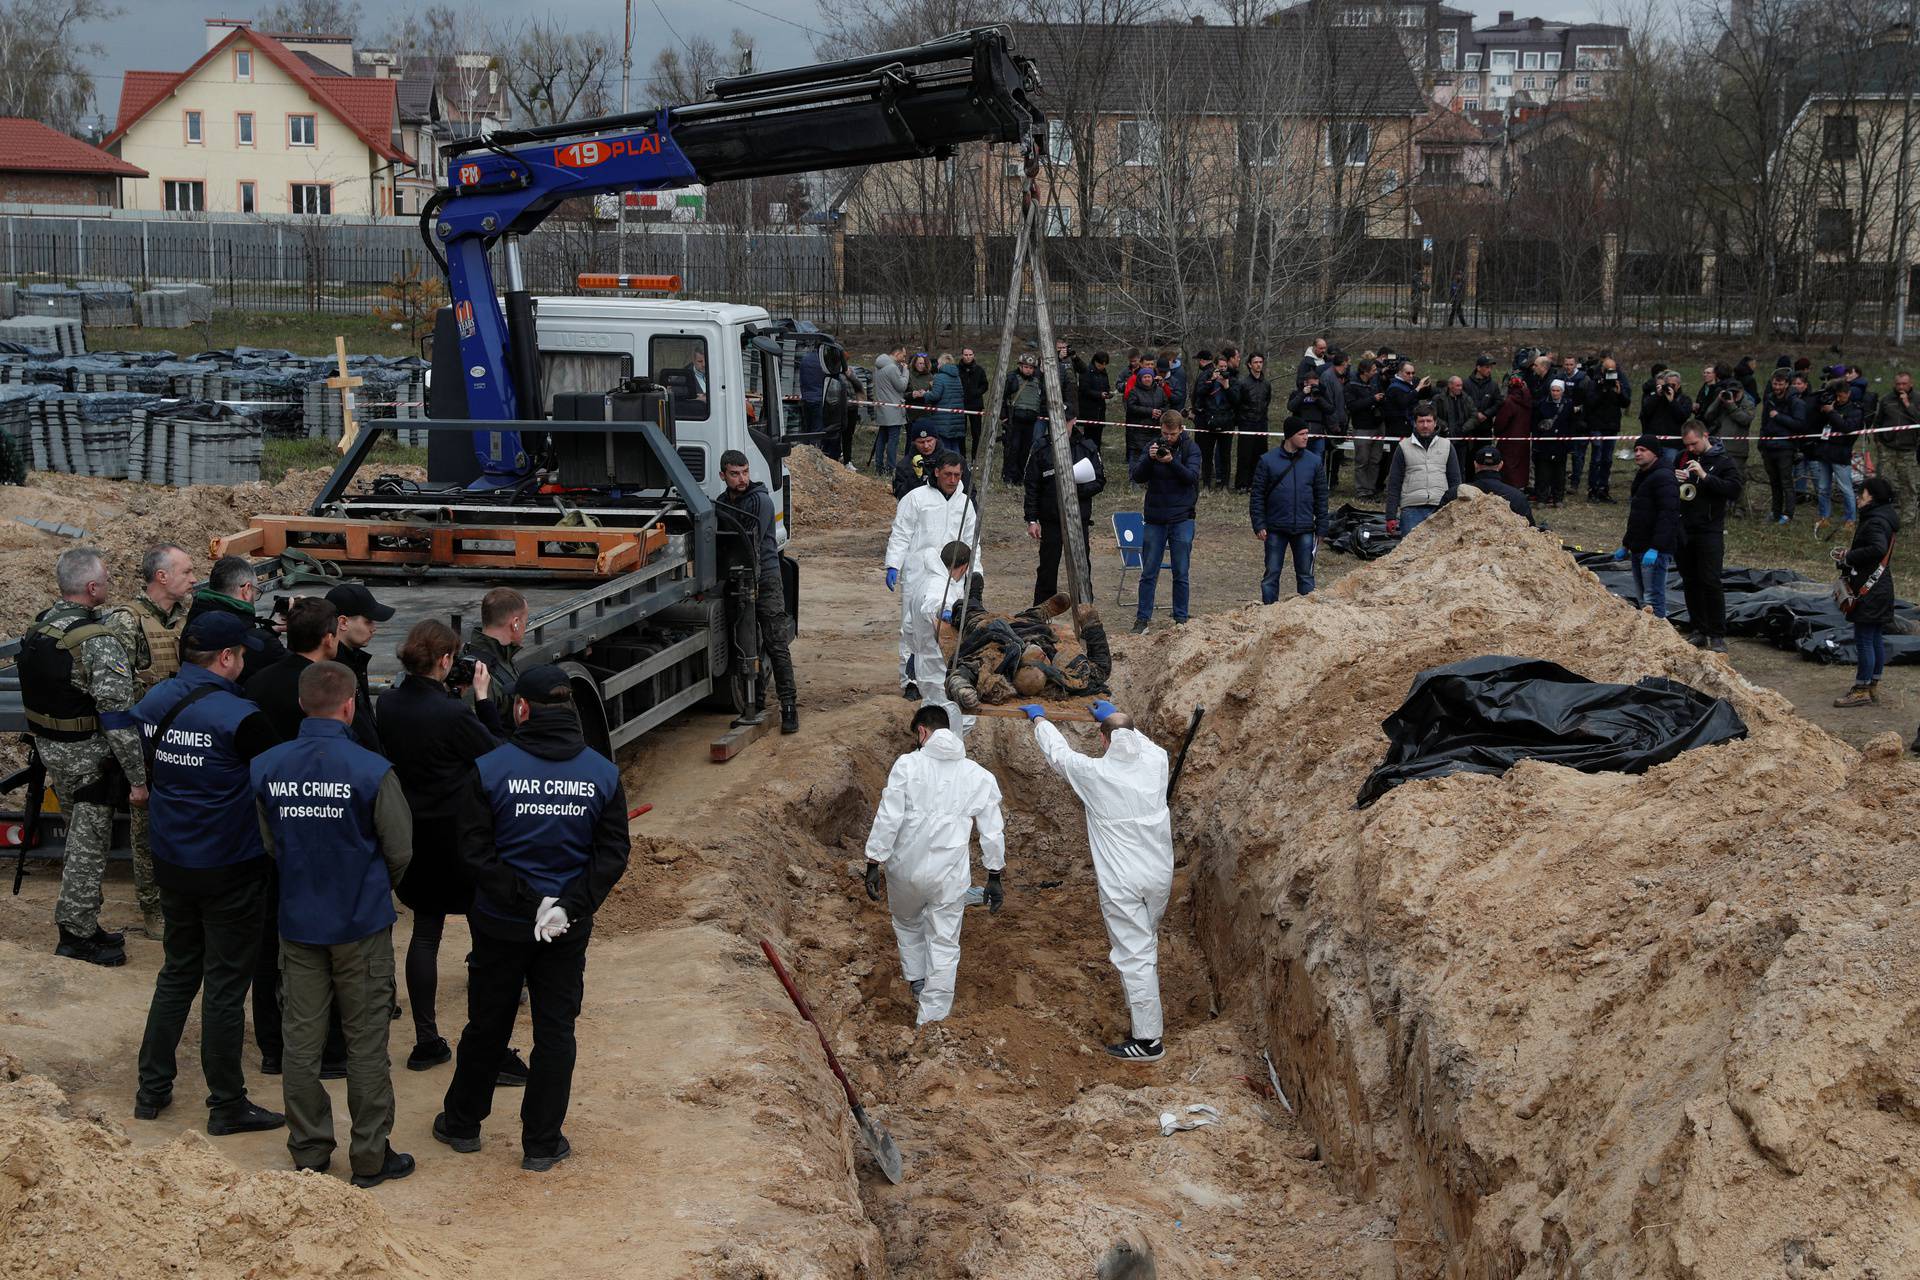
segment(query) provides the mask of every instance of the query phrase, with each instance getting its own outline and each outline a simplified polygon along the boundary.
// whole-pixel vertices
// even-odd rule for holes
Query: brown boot
[[[1834,700],[1833,706],[1837,708],[1848,708],[1868,705],[1874,700],[1869,687],[1864,685],[1855,685],[1847,694]]]
[[[1877,705],[1880,701],[1878,693],[1879,680],[1874,680],[1867,685],[1867,691],[1870,702]]]
[[[1816,521],[1813,532],[1816,539],[1824,540],[1828,537],[1831,527],[1831,520],[1823,517]]]

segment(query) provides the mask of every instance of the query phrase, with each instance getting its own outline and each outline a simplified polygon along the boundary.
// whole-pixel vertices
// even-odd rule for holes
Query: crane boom
[[[903,49],[717,81],[708,100],[649,112],[609,116],[459,139],[447,147],[448,177],[420,214],[422,236],[446,272],[464,370],[469,418],[507,423],[542,416],[532,299],[521,269],[518,244],[564,201],[591,196],[950,155],[956,145],[973,141],[1026,142],[1044,122],[1030,98],[1038,85],[1031,63],[1013,56],[1007,28],[985,26]],[[477,435],[483,485],[503,483],[526,470],[516,431]],[[502,248],[507,288],[496,291],[492,250]]]

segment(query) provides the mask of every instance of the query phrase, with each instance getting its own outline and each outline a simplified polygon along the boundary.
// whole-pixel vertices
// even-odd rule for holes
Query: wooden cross
[[[336,335],[336,355],[338,363],[338,374],[328,379],[325,386],[338,390],[341,400],[343,430],[337,449],[344,455],[350,449],[359,429],[354,414],[354,389],[363,385],[363,378],[349,375],[347,355],[343,336]]]

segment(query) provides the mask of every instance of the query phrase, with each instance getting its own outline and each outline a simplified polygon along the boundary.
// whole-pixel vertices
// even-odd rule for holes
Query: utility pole
[[[625,0],[622,71],[621,113],[625,116],[630,110],[631,59],[632,49],[632,0]],[[627,247],[625,231],[626,215],[626,191],[617,192],[618,208],[616,229],[617,233],[617,270],[624,275],[627,269]]]

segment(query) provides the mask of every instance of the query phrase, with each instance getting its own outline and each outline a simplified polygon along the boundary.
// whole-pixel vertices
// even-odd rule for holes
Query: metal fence
[[[1277,242],[1264,250],[1295,265],[1288,284],[1260,308],[1287,330],[1445,327],[1451,322],[1482,330],[1639,331],[1710,335],[1752,334],[1758,266],[1732,258],[1621,252],[1609,282],[1600,246],[1517,240],[1483,243],[1369,240],[1332,255],[1317,242]],[[678,274],[688,297],[752,303],[838,332],[893,335],[992,330],[1003,315],[1012,244],[1010,237],[842,235],[828,228],[749,232],[711,225],[630,224],[623,239],[614,223],[555,221],[526,240],[523,254],[531,289],[548,295],[576,292],[576,276],[588,270]],[[438,277],[413,223],[389,220],[0,216],[0,278],[22,281],[124,280],[139,289],[181,281],[210,285],[220,310],[366,313],[383,302],[382,287],[409,276]],[[1181,247],[1185,297],[1170,299],[1164,256],[1155,245],[1126,238],[1065,237],[1051,241],[1054,323],[1067,332],[1145,342],[1170,340],[1168,315],[1195,315],[1191,326],[1209,332],[1243,300],[1225,296],[1230,246],[1200,239]],[[1772,329],[1787,334],[1888,332],[1895,302],[1884,263],[1844,271],[1789,262],[1770,264],[1778,282]],[[1449,285],[1456,270],[1472,277],[1459,316],[1451,315]]]

